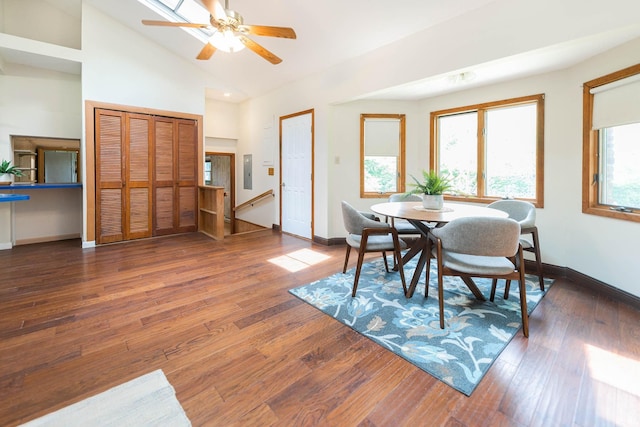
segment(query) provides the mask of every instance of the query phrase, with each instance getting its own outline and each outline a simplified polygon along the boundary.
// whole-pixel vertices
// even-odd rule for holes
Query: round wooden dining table
[[[425,209],[420,202],[386,202],[373,205],[369,209],[377,214],[398,219],[405,219],[415,227],[420,237],[414,240],[407,252],[403,257],[403,265],[420,253],[420,257],[413,275],[409,289],[408,295],[412,295],[416,287],[427,260],[426,248],[429,230],[434,227],[442,226],[453,219],[468,217],[496,217],[505,218],[509,216],[506,212],[482,206],[468,204],[450,203],[445,203],[442,209],[438,210]],[[486,299],[474,283],[465,281],[465,282],[476,298],[482,300]]]

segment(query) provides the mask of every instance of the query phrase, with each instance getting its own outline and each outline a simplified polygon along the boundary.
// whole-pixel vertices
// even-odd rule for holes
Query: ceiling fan
[[[273,64],[279,64],[283,60],[247,36],[247,35],[264,36],[296,39],[296,33],[292,28],[244,24],[242,15],[230,9],[228,4],[229,0],[225,0],[225,8],[216,0],[200,0],[210,13],[210,23],[175,22],[147,20],[142,20],[143,25],[161,26],[203,28],[213,30],[214,34],[198,55],[196,59],[205,60],[210,59],[217,49],[232,52],[238,51],[246,47]]]

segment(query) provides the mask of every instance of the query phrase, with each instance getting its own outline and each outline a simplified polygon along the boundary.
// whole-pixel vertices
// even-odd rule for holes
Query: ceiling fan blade
[[[225,8],[220,4],[218,0],[200,0],[209,12],[215,21],[226,18]]]
[[[197,59],[202,60],[207,60],[211,58],[211,56],[215,53],[216,49],[212,44],[208,43],[207,43],[200,52],[197,57]]]
[[[278,37],[283,38],[296,39],[296,33],[292,28],[284,27],[265,26],[259,25],[242,25],[238,28],[241,30],[245,30],[249,34],[260,36],[265,36]]]
[[[210,24],[191,23],[187,22],[173,22],[165,21],[145,20],[141,20],[144,25],[160,26],[179,27],[207,28],[210,27]]]
[[[277,64],[283,61],[278,57],[271,52],[254,41],[241,34],[237,34],[237,36],[245,46],[265,59],[273,64]]]

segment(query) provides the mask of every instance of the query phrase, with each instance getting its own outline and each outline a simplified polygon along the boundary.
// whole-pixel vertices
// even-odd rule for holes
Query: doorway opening
[[[217,186],[224,187],[224,210],[225,236],[236,233],[234,210],[235,202],[235,156],[233,153],[205,152],[204,175],[204,179],[205,185]]]

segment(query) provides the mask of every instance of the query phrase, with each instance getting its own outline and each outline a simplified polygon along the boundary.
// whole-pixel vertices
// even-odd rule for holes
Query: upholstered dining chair
[[[478,298],[485,299],[471,278],[475,277],[497,279],[518,280],[519,284],[523,330],[525,337],[529,335],[523,250],[520,242],[520,225],[514,219],[506,218],[474,217],[453,219],[443,227],[431,229],[426,249],[436,258],[438,270],[438,291],[440,326],[444,330],[444,299],[443,276],[459,276]],[[425,295],[428,296],[429,270],[431,256],[427,257]]]
[[[400,219],[395,219],[391,216],[390,221],[391,226],[397,229],[399,235],[416,235],[420,234],[418,230],[410,223],[406,220]],[[408,194],[400,193],[390,195],[388,201],[391,202],[409,202],[422,201],[422,198],[420,196],[413,194]],[[385,220],[389,223],[389,217]]]
[[[386,257],[386,252],[391,250],[397,263],[404,292],[406,296],[407,290],[402,261],[401,250],[406,249],[407,245],[403,240],[399,239],[397,230],[386,223],[374,220],[369,218],[365,215],[357,210],[347,202],[342,201],[342,210],[344,225],[348,234],[346,238],[347,246],[343,272],[346,273],[351,248],[358,250],[358,258],[352,292],[352,296],[355,297],[361,270],[365,253],[372,252],[381,252],[383,258],[386,271],[390,273]]]
[[[500,210],[507,213],[509,217],[519,222],[521,229],[521,235],[526,237],[521,237],[520,242],[524,250],[534,254],[536,266],[536,270],[539,280],[539,286],[540,290],[544,291],[544,282],[538,234],[538,230],[535,224],[536,216],[536,208],[532,203],[525,201],[508,199],[506,200],[498,200],[488,205],[489,208]],[[510,291],[510,282],[506,281],[505,287],[504,298],[507,299]],[[492,289],[491,301],[495,293],[495,288],[497,281],[494,281],[494,285]]]

